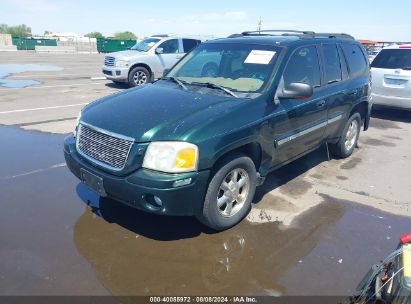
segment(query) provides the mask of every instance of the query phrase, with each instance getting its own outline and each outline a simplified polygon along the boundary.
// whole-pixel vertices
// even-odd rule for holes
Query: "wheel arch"
[[[363,124],[366,122],[368,113],[368,102],[366,101],[361,101],[353,106],[348,117],[348,119],[355,113],[359,113]],[[366,127],[365,125],[364,127]]]
[[[244,143],[234,147],[230,149],[225,149],[216,155],[215,160],[212,166],[212,171],[215,172],[227,157],[236,154],[242,154],[250,157],[253,162],[258,173],[262,160],[262,149],[261,144],[255,141],[251,141],[253,142]]]

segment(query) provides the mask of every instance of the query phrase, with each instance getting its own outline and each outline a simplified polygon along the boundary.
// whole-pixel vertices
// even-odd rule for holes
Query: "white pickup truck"
[[[179,37],[164,35],[160,35],[147,38],[139,42],[128,50],[110,53],[105,56],[102,72],[106,77],[114,82],[120,82],[127,83],[130,87],[142,85],[155,79],[162,77],[165,69],[169,69],[183,57],[189,51],[201,43],[198,39]]]

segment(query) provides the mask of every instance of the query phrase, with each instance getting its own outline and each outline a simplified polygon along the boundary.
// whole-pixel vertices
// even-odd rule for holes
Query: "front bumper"
[[[74,137],[71,135],[64,140],[64,154],[67,165],[71,172],[81,180],[81,169],[84,169],[93,174],[103,179],[104,189],[108,196],[114,199],[141,210],[147,211],[152,213],[168,215],[183,215],[188,216],[197,214],[201,212],[210,173],[208,170],[204,171],[176,174],[171,174],[163,173],[141,168],[126,176],[116,176],[93,166],[90,162],[81,157],[76,150]],[[145,199],[150,195],[159,197],[163,203],[162,208],[155,208]],[[173,187],[173,182],[191,177],[192,181],[189,185],[178,187]]]
[[[124,82],[128,80],[129,67],[121,67],[107,66],[103,65],[102,70],[102,72],[106,78],[111,80],[120,81]]]
[[[396,108],[411,109],[411,98],[390,96],[380,95],[381,94],[372,93],[373,102],[375,105],[379,105],[391,107]]]

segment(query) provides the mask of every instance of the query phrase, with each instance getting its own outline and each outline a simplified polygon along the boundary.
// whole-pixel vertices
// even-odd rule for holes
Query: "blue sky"
[[[262,16],[263,28],[280,29],[297,29],[333,32],[348,32],[357,38],[390,41],[411,41],[411,1],[407,0],[345,0],[341,1],[309,0],[273,0],[269,1],[251,0],[209,0],[205,1],[153,0],[138,1],[134,0],[119,0],[115,1],[99,0],[0,0],[0,22],[12,25],[24,23],[31,26],[33,34],[42,34],[46,30],[58,32],[75,32],[82,34],[92,31],[99,31],[106,35],[119,31],[129,30],[142,37],[158,33],[197,34],[221,37],[237,32],[256,29],[259,17]]]

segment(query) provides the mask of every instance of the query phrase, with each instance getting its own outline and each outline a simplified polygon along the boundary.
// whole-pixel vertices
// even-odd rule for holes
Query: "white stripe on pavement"
[[[21,109],[16,110],[4,111],[0,112],[0,114],[7,114],[21,112],[34,111],[52,109],[56,109],[60,108],[73,107],[80,106],[88,104],[89,103],[81,103],[77,104],[73,104],[60,106],[44,107],[39,108]]]
[[[64,85],[58,85],[40,86],[36,86],[21,88],[0,88],[0,92],[3,91],[9,90],[28,89],[38,89],[47,88],[66,87],[76,86],[93,85],[97,85],[95,84],[101,85],[101,82],[91,82],[89,83],[70,84]]]
[[[81,76],[83,77],[88,75],[80,74],[30,74],[26,75],[12,75],[8,77],[15,78],[27,78],[44,77],[56,77],[73,76]],[[91,73],[91,75],[101,75],[101,73]]]

